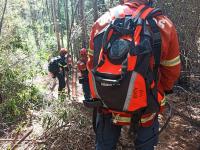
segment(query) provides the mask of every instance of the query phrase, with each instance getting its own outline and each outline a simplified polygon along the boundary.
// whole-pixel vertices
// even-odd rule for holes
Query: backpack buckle
[[[127,125],[130,124],[131,120],[131,117],[127,116],[121,116],[121,115],[117,113],[117,114],[113,112],[112,113],[112,122],[117,125],[118,123],[118,125],[123,124],[125,125],[126,123]]]

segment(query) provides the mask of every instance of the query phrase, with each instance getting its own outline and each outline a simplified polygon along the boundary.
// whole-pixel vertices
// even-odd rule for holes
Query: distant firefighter
[[[79,78],[79,83],[82,84],[83,92],[85,100],[89,100],[90,98],[89,80],[88,79],[88,71],[86,66],[87,60],[87,50],[84,48],[82,48],[79,53],[80,55],[80,57],[77,66],[78,64]]]
[[[68,81],[65,80],[66,76],[68,76],[68,72],[71,66],[71,59],[69,59],[70,54],[69,56],[68,51],[66,48],[61,48],[61,50],[59,52],[59,56],[55,57],[51,59],[48,66],[48,70],[51,74],[53,78],[57,78],[59,83],[58,90],[60,96],[62,95],[66,95],[65,91],[65,87],[67,83],[68,93],[69,94],[70,92],[69,85]],[[68,80],[68,77],[67,78]]]

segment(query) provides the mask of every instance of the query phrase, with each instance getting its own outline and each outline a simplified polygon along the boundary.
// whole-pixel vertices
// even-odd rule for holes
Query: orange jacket
[[[179,44],[176,30],[173,24],[166,16],[162,15],[161,16],[157,16],[155,19],[160,30],[161,34],[162,41],[161,56],[161,64],[159,68],[159,75],[158,90],[162,93],[164,94],[164,91],[168,91],[171,90],[175,82],[178,78],[180,74],[180,70],[181,66],[180,63],[180,59]],[[90,37],[90,49],[88,54],[89,58],[87,66],[89,71],[94,68],[93,63],[94,43],[94,39],[97,34],[101,32],[103,28],[107,26],[113,19],[118,18],[122,18],[126,15],[132,15],[135,11],[139,5],[136,3],[126,3],[113,8],[112,8],[102,16],[93,24]]]
[[[77,64],[79,75],[79,77],[82,77],[87,76],[87,69],[86,65],[88,58],[87,60],[87,56],[85,57],[83,57],[78,60]]]

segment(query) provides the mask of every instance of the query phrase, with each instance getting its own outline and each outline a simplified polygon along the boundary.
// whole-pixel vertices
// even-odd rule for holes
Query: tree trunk
[[[51,18],[51,12],[49,6],[48,0],[45,1],[46,9],[46,14],[48,17],[49,22],[51,23],[52,19]]]
[[[79,9],[80,13],[81,26],[82,32],[82,47],[84,47],[85,49],[86,45],[86,22],[84,14],[84,0],[80,0],[80,4],[79,7],[80,11]]]
[[[80,0],[77,0],[76,4],[75,2],[75,6],[74,8],[72,1],[71,3],[71,7],[72,13],[71,17],[72,15],[71,19],[71,23],[69,31],[69,40],[71,40],[72,29],[73,29],[75,18],[77,10],[78,11]],[[68,43],[71,44],[71,42]],[[70,47],[71,47],[71,46],[70,45]]]
[[[62,26],[61,29],[61,46],[64,48],[65,47],[64,42],[64,35],[63,31],[64,33]]]
[[[72,30],[73,28],[76,14],[77,10],[78,12],[79,5],[79,1],[81,0],[77,0],[75,4],[74,1],[71,1],[71,5],[72,15],[71,14],[72,18],[71,16],[71,22],[69,30],[69,47],[71,50],[71,54],[74,60],[75,57],[74,46],[72,43],[73,43],[73,39],[71,39]]]
[[[68,6],[68,0],[64,0],[64,7],[65,13],[66,25],[67,39],[67,46],[68,50],[69,48],[70,43],[69,45],[70,40],[69,37],[70,39],[69,30],[69,19]],[[73,10],[72,9],[72,11],[73,11]]]
[[[51,4],[53,15],[54,29],[56,35],[57,43],[57,50],[59,51],[61,48],[60,40],[59,25],[56,13],[56,4],[55,0],[51,0]]]
[[[100,9],[100,12],[104,12],[107,11],[107,7],[106,6],[105,0],[97,0],[97,7],[99,11]],[[110,0],[110,5],[112,3]],[[109,7],[110,7],[110,6],[109,5]]]
[[[0,23],[0,34],[1,36],[1,32],[3,24],[4,17],[7,5],[7,0],[5,0],[3,11],[3,12]]]
[[[63,30],[62,21],[61,10],[62,6],[61,8],[62,4],[62,0],[58,0],[58,12],[59,24],[59,28],[61,39],[61,47],[64,47],[63,35],[64,37]]]
[[[28,1],[30,9],[31,18],[32,22],[32,27],[31,27],[33,31],[33,33],[35,40],[36,46],[39,51],[40,47],[40,43],[38,37],[38,31],[36,25],[37,27],[37,18],[35,10],[33,9],[33,5],[35,5],[35,2],[32,2]]]
[[[110,6],[113,6],[113,0],[110,0]]]
[[[0,104],[4,103],[3,102],[3,99],[1,93],[0,94]]]
[[[98,13],[97,0],[93,0],[93,4],[94,14],[94,23],[98,18]]]

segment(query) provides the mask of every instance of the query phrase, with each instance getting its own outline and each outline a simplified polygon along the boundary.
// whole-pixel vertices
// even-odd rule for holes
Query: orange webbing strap
[[[140,5],[132,15],[132,19],[133,18],[137,15],[138,15],[139,11],[140,13],[141,11],[144,7],[147,7],[144,5]]]
[[[142,30],[142,25],[139,24],[139,26],[138,24],[134,33],[134,37],[135,45],[138,45],[140,42],[140,34]],[[146,18],[149,14],[150,13],[154,10],[153,8],[149,7],[148,6],[146,10],[143,10],[145,11],[141,13],[143,14],[139,15],[141,16],[139,17],[143,20],[147,19]],[[141,11],[139,8],[140,8],[140,7],[137,9]],[[141,8],[143,6],[142,4]]]
[[[141,25],[137,25],[137,26],[134,33],[134,37],[135,45],[138,45],[140,41],[140,33],[142,30],[142,26]],[[144,5],[142,5],[138,7],[138,8],[132,16],[134,18],[139,18],[143,13],[147,11],[143,9],[148,9],[148,7]],[[143,12],[141,11],[145,11]],[[142,14],[140,14],[141,12]]]
[[[146,17],[155,9],[150,7],[148,8],[142,13],[140,17],[142,18],[140,19],[146,19]]]
[[[137,25],[137,26],[134,33],[134,38],[135,46],[137,46],[140,42],[140,34],[142,30],[142,26],[141,25]]]

